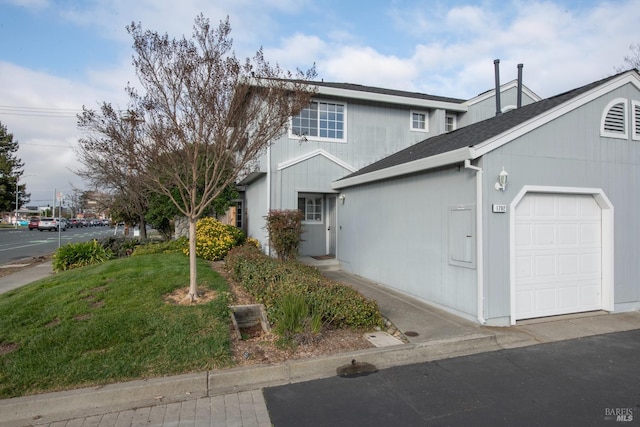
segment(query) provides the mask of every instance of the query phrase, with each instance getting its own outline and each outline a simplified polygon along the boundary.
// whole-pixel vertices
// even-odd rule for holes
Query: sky
[[[251,57],[261,46],[268,61],[290,70],[308,70],[315,62],[319,79],[426,93],[466,100],[494,87],[494,59],[500,59],[500,77],[502,84],[517,78],[517,63],[524,63],[523,83],[543,99],[614,74],[616,68],[624,65],[624,57],[631,54],[630,44],[640,42],[640,0],[495,0],[477,1],[449,0],[352,0],[0,0],[0,121],[19,143],[18,157],[25,163],[23,179],[31,196],[30,206],[52,204],[55,193],[70,194],[73,188],[90,189],[74,172],[81,168],[73,149],[81,135],[75,120],[82,107],[95,108],[104,101],[123,107],[127,104],[125,86],[138,82],[132,65],[132,40],[125,27],[135,21],[147,29],[178,38],[191,36],[195,17],[201,13],[215,25],[229,16],[236,57]]]

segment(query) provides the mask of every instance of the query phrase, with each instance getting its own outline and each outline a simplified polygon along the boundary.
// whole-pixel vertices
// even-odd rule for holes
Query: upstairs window
[[[291,119],[291,130],[290,135],[302,138],[321,140],[342,141],[346,140],[345,122],[346,114],[346,105],[341,103],[329,102],[312,101],[309,106],[305,108],[296,116]]]
[[[607,137],[627,139],[628,137],[627,122],[627,100],[619,97],[608,104],[604,111],[601,124],[601,136]]]
[[[640,140],[640,101],[635,101],[635,99],[632,103],[632,138],[635,140]]]
[[[428,115],[426,112],[418,111],[411,111],[410,130],[415,131],[428,132]]]
[[[456,129],[457,123],[457,118],[455,114],[446,114],[445,123],[445,130],[446,132],[450,132]]]

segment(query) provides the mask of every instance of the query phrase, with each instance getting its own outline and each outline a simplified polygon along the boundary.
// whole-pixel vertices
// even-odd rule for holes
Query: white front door
[[[523,319],[603,309],[602,270],[602,211],[592,195],[529,193],[524,196],[515,209],[515,289],[516,319]]]

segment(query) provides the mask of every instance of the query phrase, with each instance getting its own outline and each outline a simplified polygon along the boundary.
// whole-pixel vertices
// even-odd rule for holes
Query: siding
[[[485,241],[486,249],[485,286],[488,301],[487,318],[509,316],[509,262],[495,262],[509,259],[509,214],[490,214],[491,204],[509,204],[524,185],[570,187],[601,188],[614,206],[614,248],[615,304],[637,304],[640,300],[640,286],[637,279],[640,275],[639,251],[640,233],[637,217],[640,207],[639,183],[640,179],[640,141],[626,140],[600,137],[600,120],[605,107],[610,100],[620,97],[631,99],[640,99],[640,94],[634,86],[627,85],[577,109],[484,156],[485,185]],[[509,174],[509,185],[505,192],[496,191],[493,187],[497,176],[503,165]]]
[[[345,203],[339,206],[338,215],[339,243],[338,252],[341,263],[346,270],[406,293],[451,309],[467,316],[476,316],[476,270],[452,265],[448,263],[449,243],[449,207],[475,204],[475,174],[456,167],[450,169],[391,180],[345,189]]]

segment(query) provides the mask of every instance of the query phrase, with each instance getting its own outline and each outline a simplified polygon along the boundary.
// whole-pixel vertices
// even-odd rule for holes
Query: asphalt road
[[[0,229],[0,265],[11,263],[27,258],[35,257],[53,253],[58,248],[59,240],[61,245],[85,241],[106,236],[113,235],[114,229],[107,227],[95,227],[71,228],[61,232],[49,231],[28,230],[26,227],[16,229]]]
[[[543,426],[640,425],[640,330],[630,331],[486,353],[388,369],[353,378],[337,377],[264,389],[264,394],[271,420],[275,427],[297,426]]]

